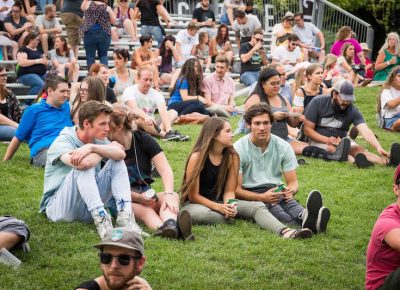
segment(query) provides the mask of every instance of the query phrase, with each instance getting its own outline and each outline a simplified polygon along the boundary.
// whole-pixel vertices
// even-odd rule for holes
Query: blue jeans
[[[42,11],[44,15],[45,12],[45,5],[48,4],[53,4],[53,0],[39,0],[40,8]]]
[[[41,76],[37,74],[26,74],[18,77],[19,81],[23,84],[31,87],[31,88],[28,93],[30,95],[38,95],[41,90],[43,89],[45,77],[46,77],[46,74],[45,74]]]
[[[84,37],[84,47],[86,52],[87,62],[87,67],[89,71],[91,64],[95,63],[96,51],[98,52],[98,56],[101,64],[108,66],[108,55],[107,55],[109,47],[111,43],[111,36],[106,33],[102,28],[98,27],[92,27],[89,31],[85,32]]]
[[[223,24],[230,25],[229,19],[227,13],[226,13],[222,15],[220,20],[220,24]]]
[[[142,25],[141,30],[141,34],[144,35],[150,35],[158,42],[158,46],[160,46],[164,38],[163,34],[162,33],[161,27],[157,26],[152,26]]]
[[[13,127],[14,126],[4,125],[0,125],[0,141],[11,141],[11,140],[15,135],[15,131],[16,133],[17,128]]]
[[[241,82],[247,86],[249,86],[256,82],[257,82],[259,75],[259,71],[246,71],[240,75],[240,78]]]
[[[209,115],[209,113],[206,109],[203,103],[197,100],[189,100],[191,101],[186,101],[176,102],[172,104],[168,105],[168,110],[174,109],[173,110],[177,111],[179,116],[197,112],[204,115]]]

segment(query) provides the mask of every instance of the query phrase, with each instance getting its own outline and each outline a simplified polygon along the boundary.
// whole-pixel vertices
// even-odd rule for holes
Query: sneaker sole
[[[183,210],[179,213],[178,224],[179,229],[181,232],[183,241],[184,240],[194,240],[195,238],[193,234],[192,233],[192,222],[191,217],[188,211],[187,210]]]
[[[180,137],[178,136],[172,136],[168,138],[162,138],[162,140],[166,142],[171,141],[179,141]]]
[[[321,207],[319,211],[316,227],[317,227],[317,231],[318,233],[322,233],[326,232],[328,221],[329,223],[330,217],[330,211],[329,209],[325,207]]]
[[[319,211],[322,206],[322,197],[320,192],[316,190],[312,190],[309,194],[306,202],[307,216],[305,220],[303,221],[302,228],[307,228],[311,230],[312,232],[316,233],[317,231],[316,225],[317,223]]]
[[[351,141],[347,138],[344,138],[343,141],[344,142],[343,147],[343,151],[342,155],[339,160],[341,162],[347,161],[348,160],[348,156],[351,145]]]
[[[355,160],[355,164],[360,168],[366,168],[374,166],[374,164],[368,160],[364,153],[360,153],[356,155]]]
[[[161,236],[165,238],[173,239],[177,239],[178,237],[178,232],[176,230],[169,228],[164,229],[161,233]]]
[[[190,137],[188,136],[183,136],[179,138],[179,141],[184,142],[190,141]]]
[[[302,228],[304,229],[300,229],[295,236],[294,239],[304,239],[311,238],[313,234],[311,230],[307,228]]]
[[[396,167],[399,165],[400,161],[400,145],[399,143],[395,143],[391,145],[390,158],[389,165],[392,166]]]

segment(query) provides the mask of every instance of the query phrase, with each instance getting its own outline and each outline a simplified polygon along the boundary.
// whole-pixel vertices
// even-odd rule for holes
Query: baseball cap
[[[283,20],[288,19],[293,19],[294,15],[292,12],[288,11],[289,12],[286,12],[283,18]]]
[[[340,79],[342,80],[338,80],[334,85],[333,90],[334,90],[339,93],[342,100],[347,101],[355,101],[354,91],[354,87],[352,83],[349,81],[345,79]]]
[[[396,185],[396,181],[400,178],[400,165],[398,166],[397,167],[394,174],[394,182]]]
[[[94,247],[100,249],[106,246],[115,246],[133,250],[138,251],[143,257],[144,253],[144,243],[139,233],[135,231],[128,230],[123,228],[114,228],[107,231],[101,243],[95,245]]]

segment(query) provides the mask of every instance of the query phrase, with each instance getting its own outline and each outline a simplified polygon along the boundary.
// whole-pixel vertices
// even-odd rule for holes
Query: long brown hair
[[[211,117],[204,123],[197,140],[186,162],[182,184],[181,193],[181,200],[183,204],[188,198],[189,194],[200,175],[201,171],[203,170],[206,159],[209,157],[209,154],[213,147],[215,142],[215,139],[228,121],[226,119],[219,117]],[[223,149],[222,154],[223,155],[217,179],[217,183],[213,186],[216,190],[217,194],[217,200],[223,192],[225,183],[227,178],[232,156],[237,154],[232,146]],[[190,177],[186,173],[187,168],[190,157],[196,152],[199,153],[199,159]]]
[[[350,33],[351,35],[351,27],[349,26],[344,26],[340,28],[337,34],[336,39],[337,40],[342,40],[346,39],[349,35]]]
[[[349,47],[353,46],[354,49],[354,45],[351,43],[345,43],[342,47],[341,51],[341,55],[345,58],[346,62],[350,65],[352,65],[354,61],[355,56],[355,52],[354,50],[353,58],[349,58],[346,54],[348,49],[349,49]]]
[[[216,37],[216,41],[219,46],[223,46],[228,40],[229,42],[229,30],[228,26],[224,24],[220,24],[220,26],[218,28]],[[227,33],[226,34],[224,37],[222,34],[222,28],[226,28]]]
[[[103,83],[99,78],[93,77],[85,77],[87,78],[83,79],[81,83],[86,82],[88,85],[88,97],[87,101],[94,100],[98,101],[102,103],[105,103],[106,99],[105,91],[105,87]],[[71,118],[73,119],[75,115],[76,114],[83,103],[81,99],[80,92],[80,90],[78,94],[76,97],[73,102],[72,106],[73,108],[71,112]]]
[[[131,112],[128,106],[121,104],[116,103],[112,105],[112,107],[113,111],[110,116],[110,121],[113,125],[118,126],[122,125],[125,131],[133,131],[133,121],[139,117],[132,113]]]
[[[171,97],[177,87],[178,80],[180,81],[180,85],[182,85],[183,80],[186,79],[188,83],[188,95],[199,95],[204,96],[203,87],[203,77],[202,66],[197,58],[191,58],[186,60],[180,72],[178,79],[175,83],[170,93]],[[199,68],[198,73],[195,73],[195,65],[197,64]]]
[[[67,39],[66,37],[62,35],[58,35],[56,38],[56,39],[59,38],[63,43],[63,48],[65,55],[65,57],[69,58],[70,56],[70,51],[68,46]],[[60,56],[63,56],[58,48],[57,50],[56,48],[56,54]],[[75,56],[76,58],[78,57],[76,56]]]
[[[7,86],[0,86],[0,100],[4,100],[8,94],[9,92],[9,90],[5,87]],[[0,63],[0,72],[3,72],[3,70],[6,74],[6,68],[2,65]]]

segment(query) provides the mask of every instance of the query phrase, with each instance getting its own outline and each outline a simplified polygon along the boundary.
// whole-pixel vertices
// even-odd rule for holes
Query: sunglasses
[[[255,40],[259,42],[263,42],[263,38],[255,38]]]
[[[99,254],[101,264],[105,264],[107,265],[111,263],[113,259],[113,258],[117,258],[118,263],[122,266],[127,266],[129,265],[131,260],[134,259],[134,260],[138,260],[142,257],[139,256],[125,255],[114,256],[110,254],[106,253],[99,253],[98,256]]]
[[[128,0],[120,0],[121,3],[128,2],[130,1]]]
[[[292,47],[293,46],[297,46],[298,44],[294,42],[291,42]]]

